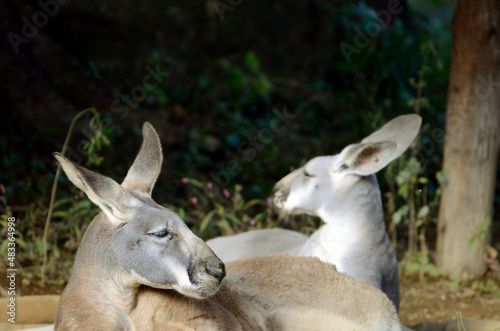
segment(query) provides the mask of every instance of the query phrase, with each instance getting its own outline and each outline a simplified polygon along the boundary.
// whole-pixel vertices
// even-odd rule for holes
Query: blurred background
[[[17,218],[17,260],[23,271],[21,283],[26,293],[59,292],[70,276],[72,262],[82,234],[98,210],[61,174],[56,191],[53,187],[57,166],[51,154],[64,148],[70,159],[121,182],[140,147],[142,122],[151,121],[162,139],[165,162],[152,197],[159,203],[171,207],[183,217],[196,234],[205,239],[254,229],[281,226],[310,234],[322,223],[313,217],[286,217],[273,210],[270,199],[273,183],[314,156],[335,154],[348,144],[359,141],[396,115],[418,112],[424,119],[420,136],[405,155],[378,174],[385,211],[387,227],[408,282],[420,287],[421,281],[444,278],[433,264],[440,188],[446,105],[451,54],[451,20],[455,4],[454,0],[396,1],[224,1],[138,1],[1,0],[0,112],[2,120],[0,144],[1,171],[0,176],[2,227],[9,216]],[[498,275],[463,284],[449,281],[440,290],[463,294],[464,288],[473,290],[471,296],[500,295]],[[500,224],[496,218],[492,223],[492,249],[500,250]],[[499,215],[498,188],[496,184],[495,211]],[[48,209],[53,211],[50,224],[46,227]],[[42,279],[43,248],[47,251]],[[52,194],[54,205],[49,208]]]

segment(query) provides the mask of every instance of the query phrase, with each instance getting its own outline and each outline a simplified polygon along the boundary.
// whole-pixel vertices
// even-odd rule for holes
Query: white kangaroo
[[[277,229],[252,231],[238,235],[213,239],[206,242],[224,262],[254,255],[262,256],[286,253],[317,257],[336,266],[338,271],[345,272],[357,279],[382,290],[393,302],[398,310],[400,301],[398,269],[395,251],[386,233],[380,190],[374,174],[398,157],[407,149],[418,133],[421,123],[421,117],[414,114],[398,116],[359,143],[347,146],[337,155],[314,158],[279,181],[274,188],[274,204],[289,213],[305,213],[319,217],[326,223],[309,238],[289,230]]]
[[[162,158],[160,140],[152,126],[147,123],[143,126],[144,139],[140,151],[122,184],[73,163],[60,154],[54,153],[68,178],[101,208],[102,212],[94,218],[84,235],[75,259],[72,276],[59,301],[55,330],[306,330],[401,330],[394,306],[382,292],[335,270],[334,266],[310,257],[277,256],[255,258],[227,264],[227,278],[224,264],[201,239],[195,236],[176,213],[157,204],[151,197],[151,192],[161,168]]]

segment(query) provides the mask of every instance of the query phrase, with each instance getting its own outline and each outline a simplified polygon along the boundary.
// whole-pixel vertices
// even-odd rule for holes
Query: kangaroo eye
[[[161,231],[150,233],[148,234],[158,238],[163,238],[169,236],[167,235],[171,235],[171,233],[166,230],[161,230]]]
[[[304,175],[307,177],[313,177],[315,176],[309,173],[305,170],[304,171]]]

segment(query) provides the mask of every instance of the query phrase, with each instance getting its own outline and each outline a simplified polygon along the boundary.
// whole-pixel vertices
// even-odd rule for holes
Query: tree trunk
[[[487,268],[483,259],[484,250],[490,240],[490,231],[493,218],[493,207],[494,189],[500,139],[500,6],[500,0],[458,0],[453,19],[453,46],[446,118],[446,129],[443,166],[447,179],[443,186],[439,214],[437,246],[437,264],[440,269],[455,279],[472,278],[482,275]]]

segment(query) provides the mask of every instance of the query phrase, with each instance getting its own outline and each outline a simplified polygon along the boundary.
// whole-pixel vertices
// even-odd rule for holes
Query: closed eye
[[[307,177],[316,177],[314,175],[309,173],[305,170],[304,171],[304,175]]]
[[[164,230],[159,231],[150,233],[148,234],[150,235],[159,238],[163,238],[169,236],[169,235],[173,236],[175,234],[168,232],[170,231]]]

